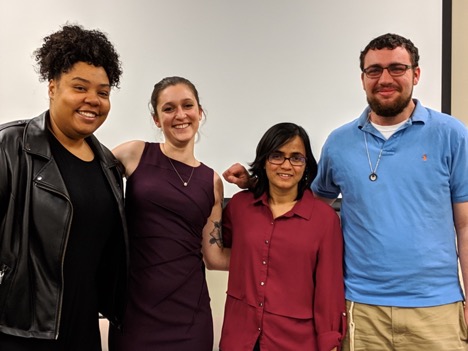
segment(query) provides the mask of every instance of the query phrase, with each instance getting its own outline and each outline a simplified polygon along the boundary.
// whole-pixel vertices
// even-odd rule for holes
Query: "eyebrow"
[[[81,77],[74,77],[73,76],[72,81],[80,81],[84,83],[90,84],[92,83],[88,80]],[[103,83],[105,84],[99,84],[99,86],[104,87],[110,87],[110,84]]]
[[[305,155],[298,151],[294,151],[289,154],[292,156],[298,156],[298,155],[306,157],[305,156]],[[286,153],[282,151],[278,150],[274,151],[272,151],[272,154],[276,153],[279,154],[285,155]]]

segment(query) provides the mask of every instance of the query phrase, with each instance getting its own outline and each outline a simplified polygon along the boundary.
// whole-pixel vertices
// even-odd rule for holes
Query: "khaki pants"
[[[468,351],[468,340],[467,327],[464,320],[463,303],[461,302],[432,307],[418,308],[404,308],[368,305],[347,301],[348,321],[348,331],[343,343],[342,351]]]

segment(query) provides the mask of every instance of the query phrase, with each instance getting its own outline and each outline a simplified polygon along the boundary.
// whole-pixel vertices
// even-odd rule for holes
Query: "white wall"
[[[153,85],[165,76],[180,75],[192,80],[199,89],[202,103],[209,116],[201,131],[202,137],[196,148],[197,157],[220,173],[235,161],[246,163],[253,160],[256,144],[268,127],[280,121],[291,121],[303,125],[310,135],[317,159],[321,146],[331,130],[359,115],[366,103],[360,82],[359,53],[372,38],[387,32],[395,32],[410,38],[420,48],[422,76],[414,94],[427,106],[440,110],[441,76],[442,0],[395,0],[386,2],[371,0],[229,0],[83,0],[72,2],[63,0],[0,1],[0,122],[33,117],[48,107],[46,83],[39,83],[34,69],[33,50],[41,45],[43,37],[55,31],[66,22],[79,23],[88,28],[98,28],[106,32],[121,54],[124,70],[121,89],[113,93],[111,114],[107,122],[96,134],[109,148],[129,139],[159,140],[159,135],[150,118],[148,104]],[[219,334],[227,274],[210,272],[209,276],[216,324],[215,333]],[[234,186],[226,184],[225,195],[230,196],[238,190]]]

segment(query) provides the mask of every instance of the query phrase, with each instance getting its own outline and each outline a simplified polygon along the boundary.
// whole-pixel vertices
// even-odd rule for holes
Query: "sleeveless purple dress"
[[[126,204],[130,238],[130,274],[129,297],[122,333],[111,328],[109,339],[110,350],[129,351],[188,351],[211,351],[213,347],[213,327],[209,296],[205,276],[205,268],[201,252],[202,230],[211,212],[214,202],[213,170],[203,164],[194,169],[191,177],[192,167],[172,159],[173,164],[182,179],[189,184],[185,187],[167,157],[161,152],[159,143],[146,143],[139,165],[126,183]]]

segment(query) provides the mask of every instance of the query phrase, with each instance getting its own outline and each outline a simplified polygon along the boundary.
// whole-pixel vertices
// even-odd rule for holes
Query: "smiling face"
[[[265,169],[269,184],[269,188],[270,194],[275,193],[287,193],[292,192],[297,195],[298,185],[303,176],[305,169],[305,164],[300,166],[292,166],[289,160],[285,160],[281,165],[272,164],[267,160],[265,163]],[[299,136],[296,136],[283,145],[273,153],[283,155],[284,157],[299,156],[305,157],[306,153],[304,143]]]
[[[389,74],[388,70],[384,69],[382,75],[378,78],[369,78],[363,72],[361,76],[363,87],[366,92],[367,99],[370,107],[373,113],[371,117],[375,123],[383,125],[394,124],[401,122],[409,117],[414,107],[412,99],[413,86],[417,84],[420,76],[420,71],[419,66],[406,71],[403,75],[397,77],[393,77]],[[364,69],[373,66],[387,67],[392,64],[399,64],[412,65],[410,55],[406,49],[402,47],[397,47],[393,49],[369,50],[364,59]]]
[[[185,84],[178,84],[169,86],[160,92],[156,108],[156,112],[154,118],[156,125],[161,128],[167,141],[175,145],[181,145],[194,141],[202,116],[202,109],[199,105],[191,89]]]
[[[81,140],[95,132],[107,118],[110,108],[110,87],[108,77],[105,71],[102,67],[98,67],[82,62],[77,62],[70,71],[61,74],[60,78],[52,79],[49,83],[50,115],[51,129],[60,142],[65,143],[72,141]]]

